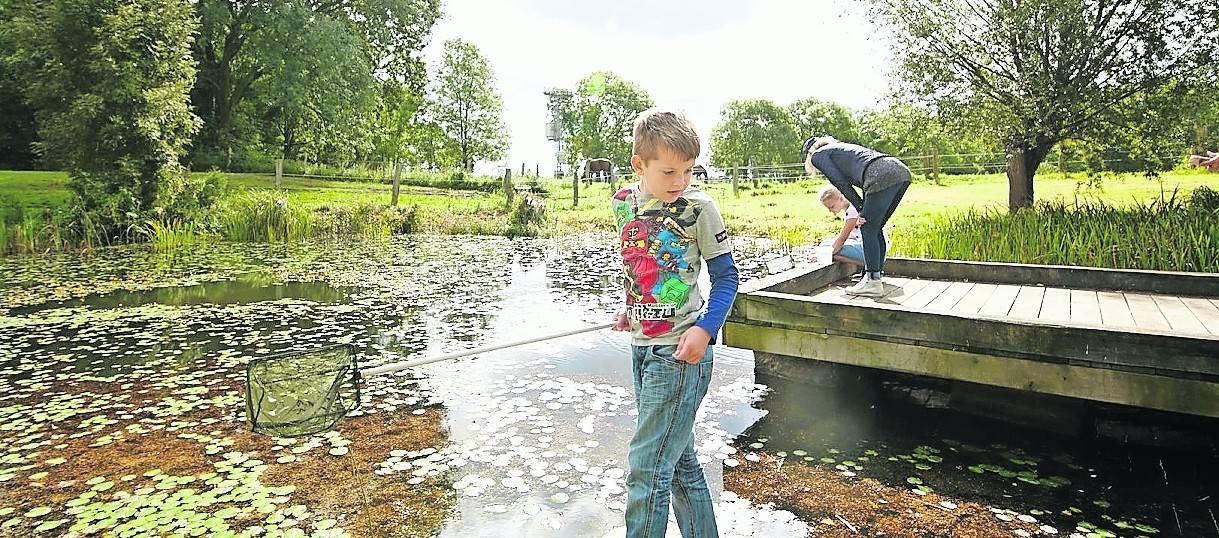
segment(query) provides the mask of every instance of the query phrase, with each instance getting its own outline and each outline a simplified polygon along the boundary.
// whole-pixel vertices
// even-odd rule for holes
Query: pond
[[[616,264],[606,235],[545,239],[414,235],[385,240],[291,245],[207,244],[169,257],[138,246],[103,249],[90,254],[0,259],[0,529],[0,535],[105,532],[124,537],[154,534],[304,536],[621,536],[626,450],[634,420],[627,335],[606,331],[588,333],[367,379],[361,408],[326,434],[292,440],[249,433],[243,406],[244,367],[253,358],[338,344],[352,344],[363,367],[605,323],[618,305]],[[866,479],[897,492],[917,491],[993,508],[995,521],[1011,518],[1010,533],[1219,536],[1213,521],[1216,452],[1152,452],[1118,443],[1087,443],[1016,430],[996,422],[895,402],[872,392],[810,387],[754,376],[753,352],[719,346],[713,382],[696,424],[696,444],[718,502],[717,515],[724,536],[800,536],[850,531],[843,520],[791,502],[770,504],[736,482],[775,460],[825,471],[844,483]],[[740,240],[737,253],[746,279],[759,276],[782,249],[767,242]],[[1147,457],[1163,460],[1164,477],[1147,476]]]

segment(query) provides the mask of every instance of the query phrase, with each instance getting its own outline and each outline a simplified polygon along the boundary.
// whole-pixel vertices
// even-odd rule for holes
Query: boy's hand
[[[614,320],[615,325],[611,329],[615,331],[629,331],[631,328],[630,318],[624,313],[619,313],[615,315]]]
[[[856,227],[862,227],[866,222],[866,217],[865,219],[862,215],[858,217],[856,217],[857,222],[856,223]]]
[[[697,364],[705,354],[707,346],[710,340],[711,336],[707,331],[700,327],[696,326],[692,326],[683,333],[678,342],[677,349],[674,354],[674,358],[689,364]]]

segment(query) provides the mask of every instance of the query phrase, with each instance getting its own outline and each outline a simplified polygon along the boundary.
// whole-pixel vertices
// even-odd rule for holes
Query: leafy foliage
[[[1037,167],[1056,143],[1067,138],[1083,136],[1105,115],[1121,112],[1121,105],[1141,92],[1150,92],[1214,64],[1219,42],[1214,5],[1203,0],[1038,0],[1019,2],[1006,0],[874,0],[878,16],[892,25],[902,54],[901,71],[908,92],[950,115],[973,115],[984,132],[1009,152],[1010,208],[1029,206],[1033,199],[1032,178]]]
[[[196,24],[190,3],[184,0],[58,0],[47,3],[26,3],[16,17],[7,20],[5,35],[26,45],[19,61],[27,98],[36,109],[41,140],[39,147],[47,159],[70,171],[70,185],[80,199],[81,207],[111,237],[140,220],[140,214],[152,208],[165,184],[182,176],[180,159],[200,123],[188,105],[187,96],[196,71],[189,52]]]
[[[445,42],[442,61],[437,72],[435,86],[435,123],[449,138],[449,153],[464,170],[472,171],[475,160],[481,159],[494,160],[504,157],[508,146],[508,132],[501,118],[502,100],[494,86],[494,77],[488,62],[474,45],[459,39],[453,39]]]
[[[574,92],[562,94],[555,105],[559,110],[559,118],[565,143],[565,155],[569,163],[588,158],[608,158],[618,167],[628,167],[632,153],[633,129],[634,122],[640,113],[654,105],[652,99],[640,86],[609,71],[597,71],[579,80]]]

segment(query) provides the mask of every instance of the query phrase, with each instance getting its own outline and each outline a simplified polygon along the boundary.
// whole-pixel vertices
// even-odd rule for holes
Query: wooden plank
[[[901,302],[903,306],[913,309],[922,309],[946,290],[950,286],[951,282],[931,280],[918,292]]]
[[[1071,290],[1062,288],[1045,288],[1041,309],[1038,315],[1038,319],[1063,322],[1070,321],[1071,317]]]
[[[877,302],[889,302],[885,298],[891,296],[900,296],[906,293],[905,288],[911,280],[903,277],[887,277],[882,282],[886,293],[880,297],[855,296],[845,293],[846,289],[854,285],[853,282],[844,282],[839,286],[834,287],[835,292],[831,293],[825,295],[825,299],[830,301],[841,302],[852,304],[865,304]]]
[[[931,281],[925,280],[909,279],[902,288],[888,291],[881,301],[886,304],[892,304],[899,305],[909,298],[923,289]]]
[[[1181,296],[1188,295],[1211,297],[1219,296],[1219,274],[1115,269],[945,260],[933,260],[892,257],[886,259],[886,271],[895,276],[908,276],[914,278],[1015,284],[1019,285],[1038,284],[1048,287],[1103,290],[1129,291]]]
[[[965,296],[952,307],[951,311],[955,313],[969,314],[973,314],[977,313],[992,295],[997,288],[997,285],[985,283],[976,283]]]
[[[1202,298],[1190,297],[1182,297],[1181,300],[1205,326],[1210,334],[1219,335],[1219,307],[1207,300]]]
[[[1192,334],[1209,334],[1206,328],[1197,318],[1189,308],[1177,297],[1156,295],[1153,299],[1174,331]]]
[[[745,293],[762,290],[785,293],[798,294],[810,294],[835,282],[848,277],[852,274],[852,268],[842,263],[835,263],[824,266],[813,266],[801,265],[787,271],[757,279],[741,286],[739,293]]]
[[[889,296],[895,293],[899,293],[910,280],[904,277],[885,277],[882,281],[886,293],[879,298],[857,296],[852,298],[849,302],[861,302],[880,301]]]
[[[1025,319],[1037,319],[1039,315],[1045,290],[1045,288],[1036,286],[1021,286],[1017,297],[1008,313],[1009,317]]]
[[[1152,297],[1144,294],[1132,293],[1123,293],[1130,308],[1136,327],[1140,328],[1153,329],[1167,331],[1171,330],[1171,326],[1161,313],[1159,308]]]
[[[973,287],[975,283],[965,282],[952,282],[949,287],[934,300],[929,303],[926,308],[933,311],[949,311],[963,298],[967,295]]]
[[[1118,292],[1100,291],[1097,296],[1100,307],[1102,320],[1102,324],[1107,327],[1128,328],[1132,328],[1136,327],[1135,323],[1125,297],[1122,293]]]
[[[757,351],[942,378],[1063,396],[1219,418],[1219,382],[1085,366],[1018,359],[968,351],[936,348],[837,335],[828,335],[778,327],[767,327],[729,321],[724,327],[725,338],[731,345]]]
[[[823,303],[802,296],[762,292],[737,296],[729,318],[734,321],[814,332],[885,340],[1023,358],[1142,371],[1197,378],[1219,378],[1219,336],[1177,334],[1149,329],[1139,331],[1060,325],[1038,320],[1021,321],[1010,318],[966,317],[911,309],[904,306],[875,303],[866,305]],[[725,338],[725,344],[736,345],[731,338]]]
[[[1102,325],[1102,319],[1098,297],[1096,292],[1092,290],[1070,290],[1070,300],[1071,304],[1070,317],[1070,322],[1094,325]]]
[[[833,300],[841,295],[841,287],[837,286],[829,286],[816,291],[809,296],[816,300]]]
[[[1020,290],[1020,286],[997,284],[996,289],[978,311],[979,314],[991,316],[1007,316]]]

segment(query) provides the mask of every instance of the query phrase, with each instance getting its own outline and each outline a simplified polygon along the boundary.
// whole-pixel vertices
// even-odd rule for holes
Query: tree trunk
[[[1009,150],[1007,157],[1007,174],[1009,182],[1009,210],[1014,211],[1024,207],[1029,207],[1033,205],[1034,197],[1033,181],[1037,168],[1043,161],[1053,144],[1048,142],[1029,148],[1018,148]]]

